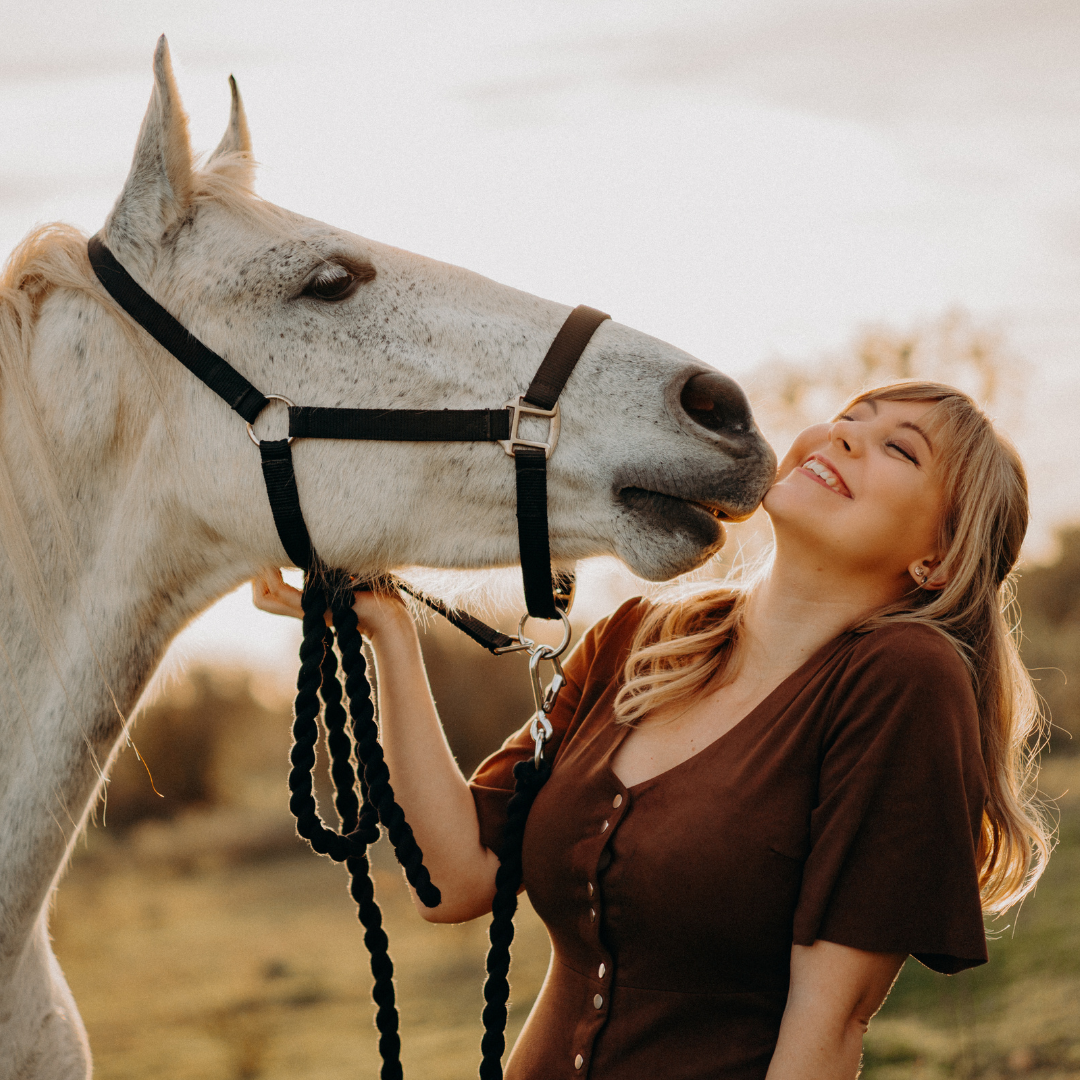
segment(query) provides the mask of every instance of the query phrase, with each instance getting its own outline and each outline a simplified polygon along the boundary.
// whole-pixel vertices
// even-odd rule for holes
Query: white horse
[[[83,234],[61,225],[35,231],[11,257],[0,290],[0,641],[0,1079],[74,1080],[90,1073],[90,1054],[81,1018],[49,944],[48,900],[122,739],[129,716],[170,640],[192,617],[259,570],[285,562],[268,504],[257,453],[237,416],[116,307],[89,269]],[[155,84],[126,184],[103,229],[103,239],[137,280],[194,333],[262,389],[311,405],[443,408],[498,406],[526,386],[569,309],[456,268],[378,244],[265,203],[251,193],[253,165],[247,127],[234,83],[229,130],[203,169],[196,171],[163,37],[154,56]],[[735,385],[681,351],[609,321],[590,342],[562,397],[563,436],[549,467],[552,556],[560,561],[613,552],[644,578],[664,579],[697,566],[724,541],[716,516],[742,514],[758,503],[776,465]],[[513,466],[498,445],[310,441],[294,448],[301,499],[315,547],[329,563],[364,575],[408,564],[448,567],[505,566],[517,560]],[[283,423],[272,407],[259,421],[268,432]]]

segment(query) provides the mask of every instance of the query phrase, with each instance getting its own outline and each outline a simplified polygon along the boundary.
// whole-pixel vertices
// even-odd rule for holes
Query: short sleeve
[[[585,700],[589,697],[587,688],[608,684],[621,671],[622,661],[619,646],[626,643],[636,629],[647,606],[647,601],[636,598],[625,603],[611,615],[597,622],[580,640],[563,664],[566,682],[549,717],[554,731],[545,746],[545,756],[554,761]],[[512,770],[517,763],[533,753],[534,744],[529,732],[530,721],[507,739],[499,749],[480,764],[469,781],[479,820],[481,843],[497,853],[501,848],[507,805],[515,786]]]
[[[823,742],[818,793],[810,824],[810,843],[794,924],[793,942],[805,946],[822,939],[868,951],[910,954],[938,972],[953,973],[987,961],[978,876],[977,849],[986,794],[976,701],[967,669],[952,645],[933,629],[905,624],[869,632],[858,644],[836,685]]]

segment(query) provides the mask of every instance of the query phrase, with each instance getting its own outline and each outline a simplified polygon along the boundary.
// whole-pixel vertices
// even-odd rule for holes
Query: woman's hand
[[[303,619],[300,590],[284,582],[280,569],[276,568],[267,568],[252,580],[252,597],[254,605],[259,609],[270,613]]]
[[[407,609],[397,591],[373,592],[369,590],[357,590],[354,594],[354,609],[358,618],[359,630],[367,638],[373,642],[385,629],[402,630],[412,623]],[[253,603],[258,609],[271,613],[302,619],[301,591],[284,582],[279,568],[268,568],[252,580]],[[331,621],[328,611],[327,624]]]

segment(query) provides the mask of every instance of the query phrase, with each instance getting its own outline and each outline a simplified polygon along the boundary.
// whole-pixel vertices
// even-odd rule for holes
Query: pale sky
[[[515,4],[488,2],[146,2],[16,4],[7,0],[0,39],[0,246],[5,254],[35,223],[61,218],[95,232],[121,187],[151,88],[150,58],[158,33],[167,32],[196,147],[214,147],[227,121],[227,75],[236,74],[247,108],[265,198],[387,243],[469,267],[509,284],[571,304],[590,303],[735,375],[773,356],[810,357],[844,342],[869,321],[905,326],[958,305],[1005,332],[1014,351],[1033,366],[1027,423],[1015,432],[1033,473],[1034,552],[1045,552],[1053,524],[1080,517],[1080,489],[1072,444],[1080,377],[1080,7],[1074,0],[725,0],[721,3],[560,0]],[[293,628],[251,611],[243,595],[229,598],[185,632],[181,653],[289,663]]]

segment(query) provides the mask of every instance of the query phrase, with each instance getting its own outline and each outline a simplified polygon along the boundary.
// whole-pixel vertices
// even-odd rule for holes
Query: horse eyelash
[[[311,283],[327,284],[343,276],[348,276],[349,274],[345,267],[337,263],[327,264],[318,271],[313,278]]]
[[[308,280],[299,295],[329,303],[339,302],[350,298],[359,286],[373,280],[376,275],[375,268],[369,263],[360,263],[352,260],[337,259],[325,261]],[[320,296],[316,290],[320,287],[332,286],[341,281],[345,286],[339,294],[330,296]]]

